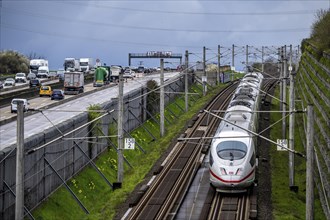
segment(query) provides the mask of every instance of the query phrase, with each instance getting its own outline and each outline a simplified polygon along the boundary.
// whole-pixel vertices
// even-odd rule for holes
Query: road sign
[[[287,139],[277,139],[277,144],[280,144],[278,145],[277,145],[277,151],[287,151],[287,149],[284,149],[287,148],[288,148]],[[286,148],[283,148],[280,146],[279,145],[282,145],[284,147],[285,147]]]
[[[135,138],[125,138],[124,150],[125,149],[134,149],[135,147]]]

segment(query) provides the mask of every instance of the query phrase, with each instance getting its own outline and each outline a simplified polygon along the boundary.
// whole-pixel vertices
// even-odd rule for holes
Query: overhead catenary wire
[[[247,16],[256,15],[258,16],[263,15],[267,16],[272,15],[288,15],[309,14],[313,14],[315,13],[317,9],[311,10],[304,10],[282,11],[276,11],[270,12],[272,11],[262,12],[255,11],[251,12],[233,12],[235,11],[227,12],[209,12],[211,11],[206,12],[190,11],[185,11],[181,10],[179,11],[159,10],[157,5],[157,9],[150,9],[132,8],[113,6],[102,4],[89,4],[88,6],[105,9],[104,8],[108,9],[112,9],[125,11],[142,12],[158,14],[162,13],[163,14],[169,14],[190,15],[195,15],[216,16],[223,16],[234,15],[232,16],[240,15]],[[61,2],[61,3],[69,5],[77,5],[81,6],[81,3],[77,4],[78,3],[66,2]]]
[[[213,116],[219,118],[224,121],[243,130],[247,131],[249,133],[259,137],[271,143],[281,147],[282,148],[287,150],[299,156],[306,158],[306,155],[297,151],[290,149],[267,138],[260,135],[259,134],[249,130],[242,128],[242,127],[235,124],[227,120],[222,117],[211,112],[206,110],[203,111],[207,113],[208,113]]]
[[[63,135],[63,136],[56,138],[49,142],[45,144],[44,144],[41,146],[31,149],[27,152],[29,154],[41,149],[52,143],[56,142],[58,140],[63,138],[63,137],[68,135],[92,123],[109,114],[113,112],[114,110],[110,111],[109,111],[106,113],[88,122],[71,131],[64,134]]]
[[[71,22],[89,24],[94,26],[96,25],[109,27],[109,26],[118,28],[133,29],[144,30],[155,31],[178,32],[182,32],[205,33],[258,33],[281,32],[300,32],[309,31],[309,28],[293,28],[273,29],[259,29],[251,30],[253,29],[247,30],[224,30],[226,29],[218,30],[210,29],[206,30],[196,29],[174,28],[169,28],[151,27],[131,25],[119,24],[107,22],[93,21],[80,19],[78,20],[73,20],[70,18],[65,18],[60,16],[56,16],[47,14],[47,15],[39,13],[21,10],[7,7],[3,7],[3,9],[10,10],[18,11],[25,14],[35,17],[39,17],[43,18],[52,19],[58,22],[59,21]]]

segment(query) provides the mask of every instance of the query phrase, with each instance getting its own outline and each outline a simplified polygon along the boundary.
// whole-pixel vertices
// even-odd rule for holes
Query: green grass
[[[306,159],[295,155],[295,185],[299,187],[298,194],[289,190],[289,176],[288,163],[289,153],[286,151],[277,151],[275,145],[271,145],[271,164],[272,170],[271,174],[272,182],[272,193],[273,213],[274,219],[282,220],[289,219],[305,219],[305,213],[306,207],[305,202],[306,180]],[[295,138],[295,150],[305,154],[303,143],[301,141],[300,133],[304,131],[302,129],[298,124],[298,120],[302,121],[302,114],[296,115]],[[315,193],[315,219],[325,219],[316,190]],[[271,133],[271,140],[281,139],[282,134],[281,129],[282,124],[280,123],[272,128]],[[281,113],[271,113],[271,123],[273,123],[281,118]],[[279,110],[279,102],[273,98],[272,105],[272,110]],[[278,90],[277,88],[275,96],[279,97]]]
[[[130,133],[147,153],[145,154],[135,146],[135,150],[128,150],[124,152],[125,158],[132,164],[132,168],[125,164],[125,169],[122,188],[113,191],[93,168],[87,166],[83,171],[68,182],[69,185],[91,214],[87,215],[84,212],[66,189],[62,186],[39,207],[33,212],[33,216],[37,219],[113,219],[117,208],[123,203],[134,189],[137,184],[142,182],[145,176],[150,170],[175,137],[181,132],[184,127],[186,122],[191,118],[216,94],[217,94],[223,85],[209,91],[207,96],[201,97],[201,88],[192,87],[190,92],[199,92],[200,95],[191,101],[188,113],[185,113],[176,106],[179,105],[184,109],[184,99],[176,99],[177,105],[171,104],[167,107],[178,117],[174,117],[170,111],[165,111],[166,116],[172,123],[165,128],[166,132],[164,137],[160,138],[159,125],[152,120],[147,121],[144,125],[156,137],[155,141],[151,136],[142,126]],[[96,163],[98,167],[109,180],[111,182],[115,182],[117,177],[117,156],[116,151],[112,148],[110,148],[97,159]],[[110,134],[116,134],[116,125],[111,125],[109,129]],[[117,143],[116,139],[112,139],[112,143]]]

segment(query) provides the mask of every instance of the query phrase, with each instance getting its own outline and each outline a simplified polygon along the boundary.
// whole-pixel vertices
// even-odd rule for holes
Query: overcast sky
[[[259,51],[263,45],[269,47],[269,53],[279,46],[292,44],[294,48],[301,43],[301,40],[310,36],[311,27],[316,18],[316,12],[321,9],[328,9],[330,5],[329,0],[272,0],[262,0],[256,1],[240,0],[175,0],[171,1],[167,0],[132,1],[120,0],[91,1],[83,0],[78,1],[44,0],[1,0],[1,29],[0,50],[15,50],[26,55],[33,53],[48,59],[51,70],[63,68],[64,58],[69,57],[79,58],[84,57],[99,58],[102,63],[123,65],[128,66],[128,53],[145,53],[149,51],[167,51],[184,54],[186,49],[192,54],[188,56],[190,61],[201,60],[203,47],[209,48],[206,54],[207,60],[216,62],[217,47],[221,44],[222,62],[228,65],[231,61],[231,46],[235,44],[235,65],[238,70],[245,55],[243,48],[248,44],[251,51]],[[159,66],[159,59],[132,59],[132,65],[137,66],[141,60],[145,66]],[[178,65],[178,60],[167,59],[169,67]],[[249,61],[256,60],[261,57],[261,53],[249,58]]]

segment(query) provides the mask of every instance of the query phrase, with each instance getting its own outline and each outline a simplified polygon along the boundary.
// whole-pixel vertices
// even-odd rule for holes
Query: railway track
[[[230,194],[215,192],[213,197],[212,202],[208,211],[207,220],[242,220],[257,219],[257,187],[252,187],[244,193],[234,194]]]
[[[205,113],[201,113],[193,119],[188,127],[187,131],[182,135],[187,141],[177,143],[173,150],[155,174],[154,178],[149,184],[142,187],[139,192],[138,195],[130,205],[130,209],[122,219],[175,219],[178,211],[187,191],[205,156],[211,143],[212,139],[205,137],[212,137],[216,130],[219,122],[219,118],[211,117]],[[235,194],[233,195],[218,193],[211,187],[208,193],[208,197],[199,216],[199,219],[257,219],[257,187],[253,187],[245,194]],[[226,109],[232,93],[238,84],[232,84],[220,93],[206,108],[206,110],[216,112],[220,116],[222,111]],[[267,80],[264,85],[264,91],[268,91],[276,84],[276,80]],[[269,96],[264,94],[263,101],[268,103]]]
[[[178,142],[171,153],[161,167],[161,171],[155,178],[151,185],[149,186],[142,187],[140,197],[130,205],[132,208],[128,214],[121,219],[174,219],[178,209],[192,180],[200,165],[207,151],[212,139],[205,137],[212,137],[216,130],[219,122],[219,119],[215,117],[209,117],[209,115],[202,111],[196,118],[192,120],[187,130],[183,136],[189,141]],[[221,92],[206,108],[209,111],[224,110],[227,106],[232,94],[238,83],[233,83]]]
[[[235,195],[225,194],[217,192],[214,197],[211,208],[209,213],[208,220],[223,220],[227,219],[234,220],[240,220],[253,219],[250,215],[251,206],[250,201],[250,192],[242,194]],[[253,211],[252,214],[254,213]]]

